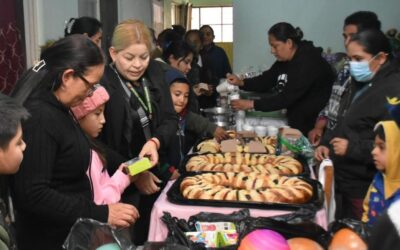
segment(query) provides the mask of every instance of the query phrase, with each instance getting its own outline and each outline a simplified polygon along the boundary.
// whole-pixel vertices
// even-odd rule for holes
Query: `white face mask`
[[[371,80],[375,74],[375,73],[370,70],[369,65],[369,63],[378,55],[376,55],[368,61],[354,62],[356,61],[350,61],[350,72],[351,76],[355,78],[356,81],[361,82],[367,82]]]

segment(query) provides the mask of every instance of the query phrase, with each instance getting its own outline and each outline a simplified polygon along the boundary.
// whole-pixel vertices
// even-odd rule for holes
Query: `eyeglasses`
[[[87,96],[90,97],[91,97],[96,89],[96,84],[92,85],[82,74],[79,73],[75,74],[84,82],[87,88]]]

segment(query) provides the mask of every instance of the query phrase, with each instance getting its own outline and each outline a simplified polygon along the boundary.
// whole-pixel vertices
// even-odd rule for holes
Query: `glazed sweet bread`
[[[301,163],[295,159],[289,156],[278,156],[263,154],[235,153],[221,153],[217,154],[212,154],[196,155],[189,159],[186,165],[186,171],[201,171],[224,172],[253,172],[267,174],[297,175],[303,172],[303,168]]]
[[[213,139],[207,139],[209,140],[205,140],[198,144],[196,148],[198,152],[203,153],[217,153],[221,152],[221,147],[219,143],[215,140]],[[254,140],[257,141],[261,142],[266,149],[267,153],[270,154],[276,154],[277,138],[276,136],[268,136],[266,137],[254,137]],[[238,139],[237,152],[240,153],[245,152],[243,153],[249,152],[249,148],[248,147],[245,143],[241,143]],[[227,131],[228,135],[231,139],[236,139],[237,135],[235,131]]]
[[[216,141],[213,139],[208,139],[210,140],[206,140],[198,144],[197,147],[196,147],[199,152],[203,152],[216,153],[220,152],[220,144]]]
[[[280,176],[276,174],[270,175],[261,175],[257,173],[234,173],[209,173],[201,174],[184,178],[180,185],[180,190],[183,196],[187,199],[216,200],[250,202],[273,203],[285,203],[300,204],[308,202],[311,198],[313,194],[313,189],[311,185],[305,181],[295,177]]]

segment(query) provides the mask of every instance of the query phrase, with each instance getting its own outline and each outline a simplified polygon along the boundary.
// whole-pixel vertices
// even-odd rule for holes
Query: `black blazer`
[[[124,156],[130,158],[135,157],[139,154],[142,147],[146,141],[137,110],[139,102],[133,93],[129,99],[119,80],[117,75],[110,65],[107,65],[101,83],[109,92],[110,98],[105,107],[105,113],[106,123],[104,127],[100,139],[109,146]],[[162,148],[169,144],[172,135],[176,132],[178,119],[177,115],[173,107],[171,96],[168,88],[165,83],[164,68],[161,62],[151,60],[147,69],[144,75],[149,81],[150,97],[153,110],[153,118],[150,125],[152,136],[159,139]]]

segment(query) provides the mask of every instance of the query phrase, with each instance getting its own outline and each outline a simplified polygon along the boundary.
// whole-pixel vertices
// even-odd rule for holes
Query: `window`
[[[233,7],[193,7],[192,10],[191,29],[199,29],[201,26],[206,24],[211,26],[214,31],[215,38],[214,42],[233,42]]]

